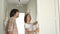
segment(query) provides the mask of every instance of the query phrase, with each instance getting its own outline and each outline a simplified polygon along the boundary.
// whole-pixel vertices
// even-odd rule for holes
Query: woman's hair
[[[26,24],[27,20],[27,16],[29,15],[30,16],[30,20],[31,22],[31,18],[30,14],[26,14],[24,18],[24,21]]]
[[[12,17],[17,13],[15,12],[19,12],[19,10],[18,9],[12,9],[10,13],[10,17]]]

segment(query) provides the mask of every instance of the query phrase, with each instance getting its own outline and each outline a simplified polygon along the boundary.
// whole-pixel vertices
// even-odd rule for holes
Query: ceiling
[[[11,4],[19,4],[19,0],[8,0],[8,3]],[[30,0],[20,0],[20,4],[27,4],[29,1]]]

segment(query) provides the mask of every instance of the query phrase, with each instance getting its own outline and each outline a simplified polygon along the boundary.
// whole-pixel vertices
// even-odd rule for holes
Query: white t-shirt
[[[32,31],[32,27],[33,29],[32,24],[29,24],[25,23],[25,25],[24,25],[26,29],[29,29],[27,30]],[[29,34],[27,32],[24,33]]]
[[[29,29],[29,31],[32,31],[32,24],[29,24],[25,23],[25,28]]]
[[[24,27],[25,25],[25,28],[29,29],[29,31],[36,30],[38,28],[38,24],[34,25],[25,23]],[[38,34],[38,32],[34,32],[34,34]],[[29,34],[26,32],[25,30],[25,34]]]

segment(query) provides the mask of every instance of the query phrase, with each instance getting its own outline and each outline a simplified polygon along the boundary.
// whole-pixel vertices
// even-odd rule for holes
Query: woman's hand
[[[32,25],[35,25],[39,22],[36,21],[32,23],[34,24]]]
[[[39,32],[39,28],[38,27],[35,31],[34,29],[34,32]]]
[[[29,29],[25,29],[25,31],[29,34],[33,34],[35,32],[33,31],[29,31]]]

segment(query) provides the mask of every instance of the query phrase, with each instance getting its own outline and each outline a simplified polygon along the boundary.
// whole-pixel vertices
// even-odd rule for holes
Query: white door
[[[56,16],[55,9],[56,11],[55,6],[54,4],[56,2],[53,0],[37,0],[37,19],[40,26],[40,34],[57,34],[56,27],[56,17],[55,14]]]

